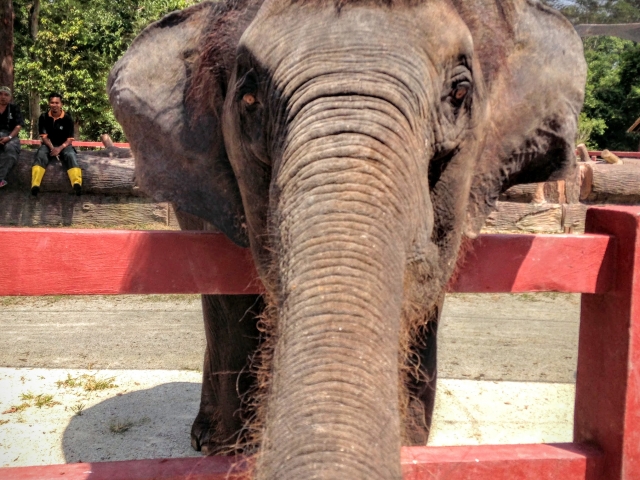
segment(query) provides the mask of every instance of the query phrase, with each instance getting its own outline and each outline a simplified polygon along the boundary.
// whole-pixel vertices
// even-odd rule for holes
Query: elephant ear
[[[576,167],[575,142],[579,112],[582,107],[586,77],[586,67],[581,40],[570,23],[562,15],[534,0],[454,0],[456,7],[470,29],[487,88],[488,118],[484,134],[485,142],[472,182],[466,233],[472,237],[476,235],[493,209],[500,193],[515,184],[539,182],[560,178]]]
[[[248,246],[243,209],[237,181],[226,154],[221,128],[221,114],[228,72],[243,25],[248,25],[246,8],[239,2],[205,3],[173,13],[146,28],[112,69],[107,88],[116,118],[122,126],[129,142],[136,161],[136,181],[140,188],[156,200],[172,202],[177,211],[191,214],[210,223],[239,245]]]

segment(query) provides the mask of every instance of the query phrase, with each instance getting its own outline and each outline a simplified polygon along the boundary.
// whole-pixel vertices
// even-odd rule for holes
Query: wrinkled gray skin
[[[169,16],[145,30],[111,72],[108,89],[117,118],[122,123],[136,157],[136,174],[141,187],[158,199],[174,202],[178,209],[218,228],[237,244],[250,246],[274,312],[272,333],[275,344],[256,470],[259,479],[401,479],[400,446],[428,436],[429,399],[407,400],[407,390],[414,394],[430,385],[427,378],[413,379],[403,366],[434,350],[435,337],[407,339],[410,331],[424,334],[453,272],[463,236],[475,237],[501,191],[516,183],[545,181],[575,166],[574,141],[586,74],[581,42],[569,22],[534,0],[465,0],[412,2],[267,0],[261,5],[242,0],[222,5],[203,4]],[[213,307],[204,300],[207,331],[221,334],[220,341],[209,334],[201,413],[194,426],[194,442],[214,452],[221,441],[201,432],[230,414],[204,394],[221,386],[216,379],[225,362],[209,358],[224,344],[224,324],[237,333],[240,313],[220,308],[230,297],[212,297]],[[251,338],[251,327],[240,338]]]

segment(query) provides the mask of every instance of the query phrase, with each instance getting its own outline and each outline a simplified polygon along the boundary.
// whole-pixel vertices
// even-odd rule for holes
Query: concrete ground
[[[188,432],[198,407],[204,337],[198,296],[118,296],[92,297],[0,298],[0,423],[0,466],[12,466],[199,455],[190,448]],[[440,373],[432,445],[556,442],[571,441],[580,296],[548,293],[512,295],[452,295],[447,298],[440,330],[439,349]]]

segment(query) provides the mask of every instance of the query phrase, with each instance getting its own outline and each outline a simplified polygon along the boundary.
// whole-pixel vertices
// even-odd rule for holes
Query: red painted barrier
[[[83,147],[106,148],[102,142],[94,142],[74,141],[73,146]],[[635,158],[640,159],[640,152],[630,152],[614,151],[610,152],[616,155],[621,158]],[[20,140],[21,145],[40,145],[42,141],[38,140]],[[114,143],[113,146],[121,148],[130,148],[130,143]],[[589,151],[588,153],[590,157],[597,156],[595,157],[600,157],[602,152],[600,151]]]
[[[260,284],[248,250],[237,247],[221,234],[198,232],[132,231],[0,228],[0,250],[3,254],[3,267],[0,271],[0,294],[11,295],[198,293],[223,294],[260,293]],[[613,267],[613,238],[600,235],[484,235],[474,242],[452,291],[482,293],[548,291],[602,293],[609,289]],[[21,245],[29,245],[30,256],[25,255]]]
[[[105,148],[105,145],[101,142],[93,142],[77,141],[73,140],[73,146],[78,147],[86,147],[101,148]],[[20,140],[21,145],[40,145],[42,141],[38,140]],[[114,143],[113,146],[121,148],[130,148],[130,143]]]
[[[0,269],[0,295],[44,295],[186,293],[237,294],[258,292],[260,286],[249,251],[236,246],[223,235],[199,232],[86,230],[0,228],[0,250],[5,268]]]
[[[583,292],[576,390],[574,443],[559,445],[519,445],[403,448],[402,458],[404,480],[432,479],[447,480],[640,480],[640,207],[604,207],[588,209],[585,236],[501,235],[480,236],[463,265],[453,290],[469,292],[517,292],[551,290],[567,292]],[[0,250],[4,255],[0,279],[0,295],[72,293],[235,293],[260,291],[248,252],[233,246],[220,235],[188,232],[138,232],[0,229]],[[229,476],[232,458],[200,458],[98,463],[0,469],[0,478],[15,480],[64,478],[70,480],[135,479],[207,479],[240,478],[242,472]],[[20,258],[20,245],[29,244],[30,258]]]
[[[621,158],[631,158],[640,159],[640,152],[633,152],[615,151],[610,152]],[[589,151],[588,153],[590,157],[601,157],[602,151]]]

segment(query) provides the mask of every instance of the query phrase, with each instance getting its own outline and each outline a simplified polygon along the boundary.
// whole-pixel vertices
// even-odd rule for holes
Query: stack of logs
[[[485,231],[490,232],[501,231],[582,233],[584,229],[585,214],[589,205],[608,204],[640,205],[640,159],[619,158],[606,150],[600,155],[607,160],[597,161],[589,157],[584,147],[580,145],[578,167],[562,180],[544,183],[545,203],[541,204],[534,203],[537,184],[519,185],[512,187],[502,194],[496,210],[485,223]]]
[[[173,210],[168,203],[155,201],[147,197],[135,186],[134,171],[134,159],[129,149],[115,148],[108,136],[103,136],[104,149],[99,151],[78,151],[78,161],[83,172],[83,195],[79,197],[73,193],[68,177],[60,162],[52,161],[47,168],[38,197],[30,195],[31,168],[35,151],[23,148],[18,163],[7,177],[8,185],[0,191],[0,226],[62,226],[82,228],[118,228],[157,229],[178,228]]]
[[[79,152],[78,159],[83,172],[83,195],[78,197],[73,194],[66,173],[59,162],[53,162],[48,166],[38,198],[30,195],[31,166],[35,151],[23,149],[19,162],[7,178],[9,185],[0,191],[0,226],[71,226],[81,228],[99,227],[104,228],[173,229],[179,228],[171,205],[165,202],[157,202],[143,194],[135,185],[134,172],[134,160],[129,149],[115,148],[107,136],[103,136],[105,150]],[[533,203],[537,184],[531,184],[514,186],[501,195],[496,211],[489,217],[485,225],[485,232],[507,231],[512,232],[583,232],[586,209],[591,204],[640,204],[640,159],[620,159],[602,154],[609,162],[595,161],[588,156],[586,148],[580,147],[581,158],[576,169],[564,180],[544,183],[545,203]]]

